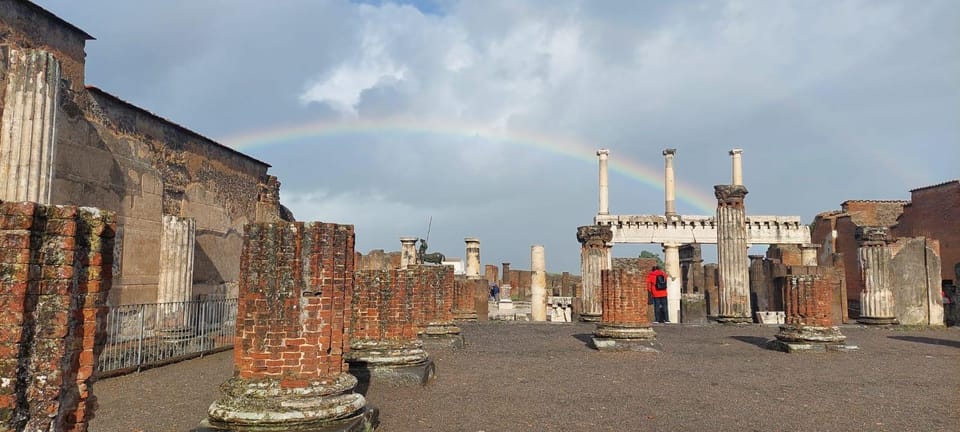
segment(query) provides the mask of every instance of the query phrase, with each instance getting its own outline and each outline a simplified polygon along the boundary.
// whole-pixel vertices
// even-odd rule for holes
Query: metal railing
[[[97,363],[97,375],[101,377],[117,375],[230,348],[234,342],[237,310],[237,298],[178,302],[110,306],[107,318],[107,341]]]

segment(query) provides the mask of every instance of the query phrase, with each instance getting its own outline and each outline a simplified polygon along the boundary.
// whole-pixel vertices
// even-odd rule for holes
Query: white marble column
[[[892,280],[891,269],[891,253],[885,242],[865,242],[858,250],[858,264],[864,288],[860,295],[860,316],[857,321],[866,324],[892,324],[897,322],[894,294],[891,285]]]
[[[668,219],[677,215],[675,205],[675,182],[673,160],[677,149],[666,149],[662,151],[665,158],[665,185],[664,189],[665,193],[665,215]]]
[[[742,172],[742,155],[743,149],[736,148],[729,151],[729,153],[732,158],[732,185],[743,185]]]
[[[581,245],[581,265],[582,291],[580,317],[582,321],[591,322],[601,321],[602,312],[601,270],[609,270],[612,266],[611,248],[612,232],[608,226],[593,226],[582,226],[578,228],[577,237]]]
[[[680,323],[681,293],[682,281],[679,254],[680,243],[665,243],[662,245],[664,253],[664,270],[668,277],[667,284],[667,304],[669,323]]]
[[[9,48],[8,68],[5,72],[7,84],[4,94],[2,124],[0,128],[0,201],[30,201],[49,204],[53,177],[57,103],[61,72],[59,63],[52,54],[42,50]]]
[[[164,215],[162,221],[162,229],[160,245],[160,268],[157,299],[157,303],[178,303],[192,300],[192,289],[195,241],[195,221],[191,218],[185,218],[169,215]],[[181,313],[182,309],[179,304],[162,306],[164,315],[163,321],[166,326],[184,326],[188,324],[187,318]],[[182,317],[185,321],[175,322]]]
[[[476,238],[465,238],[464,240],[466,244],[466,259],[465,276],[470,279],[480,279],[480,274],[481,261],[480,258],[480,241]]]
[[[531,247],[531,314],[532,321],[546,321],[546,279],[545,256],[544,247],[541,245],[535,245]]]
[[[401,247],[400,269],[405,269],[409,266],[418,264],[419,262],[417,255],[416,244],[418,237],[400,237]]]
[[[741,185],[718,185],[714,187],[718,203],[716,219],[717,223],[717,239],[719,278],[718,288],[719,302],[718,321],[730,323],[741,323],[752,322],[749,292],[749,270],[748,249],[744,207],[743,201],[748,189]]]
[[[609,149],[599,149],[596,154],[599,158],[599,207],[598,214],[603,215],[609,215],[608,192],[608,163]]]

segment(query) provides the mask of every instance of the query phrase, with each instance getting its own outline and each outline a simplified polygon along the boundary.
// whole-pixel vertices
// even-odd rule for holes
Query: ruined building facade
[[[174,273],[168,280],[183,280],[179,299],[188,300],[207,294],[236,295],[243,227],[245,223],[278,221],[288,214],[279,204],[279,181],[268,173],[268,165],[85,83],[85,43],[93,37],[32,3],[19,0],[0,0],[0,133],[0,200],[88,206],[116,212],[117,231],[115,242],[114,279],[110,299],[111,304],[147,303],[172,299],[157,288],[166,273]],[[193,262],[185,269],[181,260],[171,264],[170,257],[191,254]],[[190,231],[184,235],[169,234],[183,227]]]

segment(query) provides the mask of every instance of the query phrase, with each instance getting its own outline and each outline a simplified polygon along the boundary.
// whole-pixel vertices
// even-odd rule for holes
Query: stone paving
[[[373,384],[365,389],[368,401],[381,409],[381,431],[706,431],[955,431],[960,419],[960,328],[926,330],[894,328],[841,327],[849,342],[861,348],[854,353],[788,354],[760,348],[778,332],[777,326],[720,326],[654,325],[663,353],[601,353],[586,347],[595,325],[506,322],[462,324],[467,346],[458,350],[437,350],[431,353],[437,365],[437,378],[428,386],[397,387]],[[149,431],[184,431],[195,427],[205,416],[206,407],[219,396],[217,387],[232,374],[232,351],[96,383],[94,390],[100,406],[91,424],[92,432]]]

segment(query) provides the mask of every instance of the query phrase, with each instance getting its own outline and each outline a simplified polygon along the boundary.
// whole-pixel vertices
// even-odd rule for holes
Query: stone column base
[[[444,322],[440,323],[431,323],[427,324],[421,333],[421,335],[443,335],[460,334],[461,330],[458,326],[450,322]]]
[[[409,385],[419,385],[424,386],[428,384],[430,380],[434,378],[436,369],[433,361],[429,358],[421,362],[411,364],[395,365],[381,365],[362,362],[349,362],[350,367],[349,372],[353,375],[357,377],[360,382],[375,382],[398,386]]]
[[[351,341],[351,351],[345,354],[344,358],[350,364],[350,373],[356,377],[362,383],[368,383],[372,380],[396,385],[411,384],[426,385],[435,374],[435,367],[427,352],[422,349],[422,341],[418,340],[408,341],[391,341]]]
[[[451,348],[458,349],[464,347],[464,339],[462,335],[458,334],[438,334],[422,333],[420,337],[425,348],[430,349],[447,349]]]
[[[454,311],[454,321],[478,321],[478,315],[476,312],[464,311]]]
[[[857,318],[857,322],[862,324],[869,325],[897,325],[899,324],[898,320],[894,317],[885,318],[871,317],[866,317],[862,316]]]
[[[592,339],[592,346],[596,349],[602,351],[628,351],[651,352],[660,352],[660,345],[656,340],[656,332],[648,325],[628,325],[606,324],[598,324]]]
[[[738,325],[741,324],[753,324],[753,320],[750,316],[745,317],[741,316],[716,316],[716,321],[722,324]]]
[[[342,373],[334,377],[311,380],[306,387],[283,387],[278,379],[245,379],[233,377],[220,386],[223,396],[208,408],[208,418],[201,426],[200,430],[255,431],[364,431],[378,424],[378,410],[367,406],[364,396],[352,392],[358,380],[350,374]]]
[[[838,327],[823,327],[796,325],[782,325],[775,339],[766,344],[768,349],[783,351],[788,353],[807,352],[850,351],[859,349],[859,347],[844,344],[846,337],[841,333]]]
[[[581,322],[600,322],[603,315],[599,314],[591,314],[581,313],[579,317]]]

